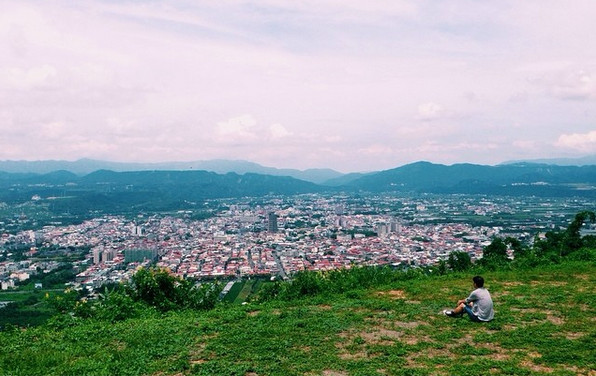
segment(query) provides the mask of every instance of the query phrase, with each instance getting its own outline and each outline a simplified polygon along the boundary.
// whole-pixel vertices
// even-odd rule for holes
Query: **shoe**
[[[454,318],[463,316],[460,314],[456,314],[452,311],[454,310],[443,310],[443,314],[449,317],[453,317]]]

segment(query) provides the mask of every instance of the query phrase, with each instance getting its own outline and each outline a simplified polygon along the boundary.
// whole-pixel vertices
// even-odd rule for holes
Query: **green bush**
[[[581,261],[596,262],[596,249],[594,248],[582,248],[570,254],[566,257],[570,260],[575,261]]]
[[[189,308],[205,310],[212,309],[216,304],[219,294],[221,290],[221,286],[217,283],[203,284],[196,287],[193,281],[180,278],[171,274],[167,270],[156,268],[148,269],[142,268],[132,276],[132,282],[128,294],[136,301],[141,301],[152,307],[164,312],[175,309]]]
[[[447,263],[452,270],[458,272],[465,271],[471,268],[472,266],[471,258],[467,252],[459,251],[450,253]]]

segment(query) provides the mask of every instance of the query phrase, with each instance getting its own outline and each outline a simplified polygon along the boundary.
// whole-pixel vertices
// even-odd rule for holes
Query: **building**
[[[275,213],[271,212],[268,215],[268,231],[272,233],[276,233],[278,230],[278,222],[277,224],[278,217]]]
[[[124,251],[125,259],[125,263],[136,262],[142,262],[146,260],[150,260],[153,261],[157,259],[158,253],[156,249],[151,250],[147,249],[128,249]]]

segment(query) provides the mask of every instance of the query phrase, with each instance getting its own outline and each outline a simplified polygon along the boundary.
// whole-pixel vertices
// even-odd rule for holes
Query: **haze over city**
[[[300,169],[326,167],[344,172],[386,169],[422,159],[447,164],[462,162],[496,164],[507,160],[582,156],[596,153],[596,53],[592,39],[596,32],[594,1],[510,1],[488,2],[464,1],[260,1],[202,2],[184,1],[57,1],[0,1],[0,160],[29,160],[90,158],[128,162],[190,161],[221,158],[250,160],[268,166]]]

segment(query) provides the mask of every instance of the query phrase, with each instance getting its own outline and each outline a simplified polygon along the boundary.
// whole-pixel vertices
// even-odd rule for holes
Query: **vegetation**
[[[144,269],[137,273],[130,285],[107,291],[96,301],[80,301],[73,291],[48,300],[60,312],[45,325],[24,330],[8,329],[0,334],[0,374],[23,375],[59,374],[132,375],[146,374],[237,375],[451,375],[521,374],[591,375],[596,367],[594,318],[596,314],[596,253],[593,236],[578,236],[583,223],[595,219],[592,212],[581,212],[565,231],[550,233],[527,248],[508,239],[494,239],[483,262],[472,265],[463,255],[457,254],[438,268],[395,270],[388,267],[297,273],[290,282],[246,283],[236,289],[234,301],[242,294],[252,297],[248,304],[216,304],[219,286],[207,284],[200,286],[179,279],[160,269]],[[468,294],[473,274],[482,274],[495,302],[496,316],[492,322],[479,324],[468,320],[444,317],[440,312]],[[506,254],[509,247],[520,254],[512,260],[503,256],[503,246]],[[257,284],[261,286],[257,294],[249,295]]]

